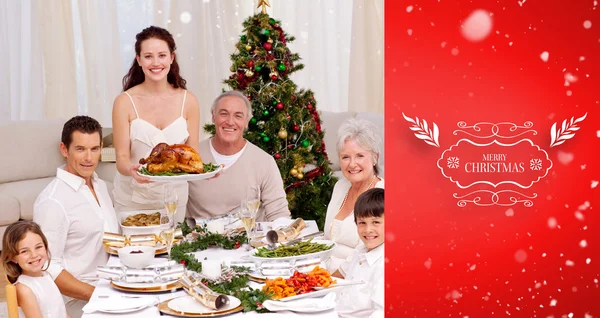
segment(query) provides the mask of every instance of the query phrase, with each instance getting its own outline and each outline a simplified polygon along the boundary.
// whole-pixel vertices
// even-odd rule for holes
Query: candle
[[[221,234],[225,232],[224,223],[221,221],[223,220],[214,220],[207,223],[207,230],[212,233],[214,233]]]
[[[220,277],[221,275],[221,262],[218,260],[202,260],[202,274],[207,277],[215,279]]]

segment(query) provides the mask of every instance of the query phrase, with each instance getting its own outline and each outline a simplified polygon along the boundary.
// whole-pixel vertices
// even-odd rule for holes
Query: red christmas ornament
[[[280,102],[276,104],[276,109],[279,110],[283,110],[284,108],[284,104]]]
[[[184,264],[182,265],[187,266],[185,260],[181,260],[180,263],[180,264]]]
[[[292,117],[288,114],[286,117],[287,120],[290,120],[291,118]]]
[[[271,78],[273,81],[277,80],[278,76],[277,78],[277,75],[272,75]]]
[[[313,105],[312,104],[308,104],[307,107],[310,111],[311,110],[313,109]]]
[[[274,156],[275,159],[280,159],[281,157],[282,156],[278,153],[277,152]]]
[[[236,249],[240,248],[241,245],[240,242],[236,241],[234,245]]]
[[[263,44],[263,48],[267,50],[268,51],[270,51],[272,48],[272,43],[266,42],[264,43]]]
[[[254,65],[254,61],[252,60],[248,61],[247,64],[248,68],[252,68]]]
[[[288,149],[292,149],[293,147],[293,145],[288,145]]]
[[[300,128],[299,125],[298,126],[297,124],[293,126],[293,131],[295,132],[299,131]]]
[[[248,94],[247,98],[250,102],[251,99],[251,96],[249,95]]]
[[[295,101],[296,99],[295,95],[292,95],[291,98],[292,101]]]

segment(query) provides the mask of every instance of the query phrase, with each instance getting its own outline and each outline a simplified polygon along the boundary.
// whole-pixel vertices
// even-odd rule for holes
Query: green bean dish
[[[254,255],[255,257],[272,258],[286,257],[303,255],[325,251],[330,249],[335,245],[333,244],[329,245],[320,243],[312,242],[312,238],[311,240],[299,242],[295,244],[289,246],[281,244],[275,249],[271,250],[265,247],[259,247]]]

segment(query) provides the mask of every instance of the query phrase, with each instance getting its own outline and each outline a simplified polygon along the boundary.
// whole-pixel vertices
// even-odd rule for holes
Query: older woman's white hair
[[[341,125],[338,131],[337,148],[338,154],[342,151],[346,141],[349,140],[354,140],[358,145],[371,153],[373,157],[375,175],[378,175],[380,169],[378,165],[379,150],[378,150],[381,143],[381,138],[377,132],[377,128],[376,125],[369,121],[360,119],[350,118]]]
[[[217,97],[213,102],[211,106],[211,114],[215,115],[216,106],[221,99],[228,96],[235,97],[237,97],[244,101],[244,102],[247,107],[248,113],[248,118],[246,119],[250,120],[253,117],[252,112],[252,107],[250,102],[246,96],[241,92],[236,90],[230,90],[232,91],[228,91],[224,92]]]

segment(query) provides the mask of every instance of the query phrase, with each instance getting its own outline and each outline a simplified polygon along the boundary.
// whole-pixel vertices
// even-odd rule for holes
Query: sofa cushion
[[[325,133],[324,137],[326,149],[329,159],[331,162],[331,167],[334,171],[336,170],[340,170],[340,166],[339,161],[336,144],[337,144],[337,134],[338,130],[343,122],[349,118],[356,116],[356,112],[332,112],[322,111],[320,117],[322,121],[322,127]]]
[[[0,172],[0,183],[23,180],[36,179],[55,176],[56,172],[56,168],[64,164],[64,160],[60,152],[59,148],[62,130],[65,120],[59,119],[51,120],[23,121],[10,122],[0,125],[0,149],[11,150],[12,154],[3,156],[2,161],[4,169]]]
[[[20,219],[32,220],[33,214],[33,206],[38,196],[42,191],[54,178],[54,177],[44,178],[12,182],[10,183],[0,184],[0,193],[13,198],[18,202],[20,209]]]
[[[385,150],[384,143],[384,118],[383,114],[378,113],[366,112],[358,112],[355,118],[369,121],[375,124],[378,129],[377,134],[378,132],[380,139],[381,137],[381,142],[378,147],[379,155],[378,165],[379,167],[379,176],[383,178],[384,176],[384,148]]]
[[[0,226],[8,225],[19,220],[20,216],[20,208],[19,203],[16,198],[7,195],[0,192]]]

